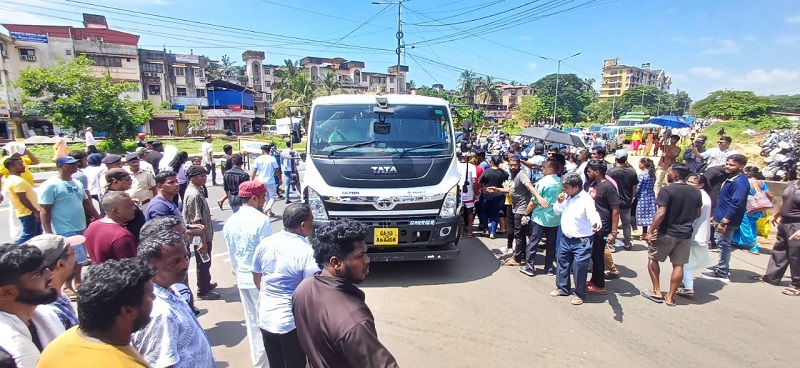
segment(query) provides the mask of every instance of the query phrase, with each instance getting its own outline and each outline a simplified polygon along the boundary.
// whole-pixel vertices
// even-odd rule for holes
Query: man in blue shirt
[[[252,266],[252,277],[260,292],[258,300],[259,306],[258,327],[260,328],[270,367],[305,367],[306,357],[299,341],[292,308],[292,297],[296,289],[304,279],[312,277],[321,270],[314,257],[314,252],[307,239],[313,232],[313,216],[309,206],[301,202],[288,205],[283,214],[283,222],[284,230],[262,241],[256,248]]]
[[[180,187],[177,180],[177,174],[170,170],[163,170],[158,173],[155,178],[158,194],[149,202],[145,212],[145,217],[147,221],[156,218],[167,216],[175,216],[183,219],[182,213],[173,200],[178,195]]]
[[[232,269],[237,278],[237,285],[244,310],[246,330],[251,352],[251,362],[254,367],[267,367],[267,357],[258,324],[258,296],[259,292],[252,273],[255,252],[258,244],[271,235],[269,218],[261,210],[266,200],[266,188],[258,181],[245,181],[238,186],[237,194],[241,201],[241,208],[230,217],[224,226],[223,232],[229,251]]]
[[[270,153],[270,147],[266,145],[261,146],[262,153],[255,161],[255,167],[250,180],[257,180],[263,184],[267,189],[268,197],[264,211],[271,217],[276,217],[272,210],[273,206],[278,197],[277,188],[282,184],[280,169],[276,159]]]
[[[722,185],[717,201],[712,220],[716,224],[715,228],[714,239],[719,249],[720,258],[717,266],[700,275],[705,278],[718,280],[725,283],[729,282],[729,265],[731,253],[731,247],[733,235],[740,225],[745,214],[750,186],[747,176],[743,173],[743,169],[747,163],[747,158],[739,153],[728,156],[725,166],[725,172],[730,176]]]

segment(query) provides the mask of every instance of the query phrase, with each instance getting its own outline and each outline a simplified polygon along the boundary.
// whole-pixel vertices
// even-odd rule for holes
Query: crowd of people
[[[612,253],[619,248],[631,250],[634,236],[644,240],[649,247],[648,268],[654,288],[641,291],[643,296],[655,302],[676,305],[675,296],[690,297],[694,295],[692,270],[702,270],[699,276],[729,283],[731,252],[735,247],[759,255],[758,235],[767,236],[766,224],[773,203],[768,188],[757,168],[747,165],[747,158],[731,147],[732,139],[720,132],[717,147],[706,148],[707,137],[690,129],[692,142],[683,153],[678,145],[684,137],[666,131],[662,140],[657,140],[655,130],[648,133],[645,146],[615,151],[613,164],[606,161],[606,151],[602,140],[592,139],[589,147],[571,152],[558,146],[545,147],[545,142],[533,142],[526,148],[499,133],[497,141],[509,143],[494,147],[498,153],[488,158],[474,136],[472,145],[475,149],[462,151],[459,169],[463,183],[462,196],[465,238],[474,236],[474,217],[478,218],[477,229],[491,240],[504,233],[507,241],[501,265],[517,267],[525,275],[534,276],[537,249],[544,248],[543,273],[556,277],[557,288],[551,295],[573,295],[572,304],[580,305],[589,294],[607,294],[606,281],[620,278]],[[776,285],[788,267],[793,270],[792,284],[782,292],[787,295],[800,295],[800,264],[790,255],[799,250],[791,247],[793,231],[776,220],[794,221],[793,192],[787,189],[782,208],[771,218],[780,231],[767,274],[759,279]],[[660,263],[668,259],[673,265],[668,292],[664,296],[659,283]],[[633,154],[639,154],[638,171],[627,161]],[[719,261],[712,262],[709,252],[719,252]],[[570,287],[570,278],[575,278],[574,289]],[[647,157],[656,154],[657,161]]]
[[[216,365],[209,341],[199,321],[194,299],[219,300],[211,274],[214,225],[206,187],[209,173],[215,171],[210,137],[202,144],[199,160],[190,164],[186,152],[179,152],[165,165],[151,159],[162,152],[144,147],[122,159],[119,155],[72,151],[56,159],[57,175],[45,181],[36,192],[29,166],[38,160],[27,150],[4,156],[4,185],[16,218],[22,223],[22,234],[14,243],[0,244],[0,367],[104,366],[113,367],[212,367]],[[228,199],[233,213],[222,231],[236,278],[254,367],[326,367],[397,366],[394,356],[378,341],[373,317],[357,284],[364,280],[370,267],[366,249],[367,226],[357,221],[341,220],[317,230],[312,243],[313,217],[309,205],[288,201],[291,188],[296,190],[298,153],[289,147],[273,156],[274,147],[264,145],[251,174],[242,170],[243,158],[224,146],[222,185],[226,194],[219,204]],[[273,234],[270,227],[272,207],[283,179],[287,182],[285,193],[287,206],[282,215],[283,231]],[[189,288],[188,273],[191,257],[196,266],[196,290]],[[99,200],[99,212],[92,201]]]

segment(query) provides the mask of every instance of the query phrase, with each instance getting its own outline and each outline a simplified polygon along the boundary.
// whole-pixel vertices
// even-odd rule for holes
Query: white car
[[[623,147],[625,139],[625,135],[623,127],[609,126],[605,126],[600,129],[598,133],[606,140],[606,149],[609,153],[617,150]]]

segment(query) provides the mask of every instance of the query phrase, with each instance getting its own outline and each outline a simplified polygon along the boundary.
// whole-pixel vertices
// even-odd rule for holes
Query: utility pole
[[[555,91],[554,102],[553,117],[552,124],[555,128],[556,120],[557,105],[558,97],[559,80],[560,72],[560,63],[566,60],[577,56],[581,54],[581,51],[568,57],[560,59],[556,59],[540,56],[539,57],[545,60],[557,62],[556,86]]]
[[[398,5],[398,18],[396,38],[397,38],[397,46],[396,50],[397,60],[396,68],[395,85],[396,83],[395,93],[400,94],[400,75],[401,55],[403,46],[402,45],[403,34],[402,29],[401,14],[402,4],[408,0],[402,0],[394,2],[372,2],[372,4],[377,5]]]

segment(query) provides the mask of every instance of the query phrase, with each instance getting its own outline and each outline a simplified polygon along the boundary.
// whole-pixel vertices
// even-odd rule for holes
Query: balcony
[[[257,102],[264,102],[266,101],[265,97],[263,93],[258,93],[254,95],[254,101]]]

